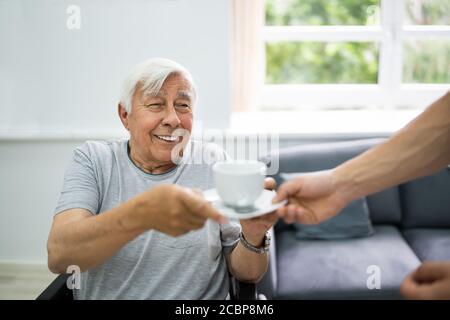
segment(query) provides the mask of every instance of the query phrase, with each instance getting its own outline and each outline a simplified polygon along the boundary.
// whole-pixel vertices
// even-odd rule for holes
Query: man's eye
[[[186,104],[180,104],[175,107],[181,110],[183,109],[187,110],[190,109],[190,105]]]
[[[152,103],[154,104],[150,104],[146,105],[147,108],[151,110],[157,110],[162,108],[163,106],[162,104],[158,103]]]

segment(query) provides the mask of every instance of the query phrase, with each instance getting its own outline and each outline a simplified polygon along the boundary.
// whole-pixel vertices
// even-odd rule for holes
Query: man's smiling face
[[[193,118],[192,109],[193,99],[191,85],[182,75],[176,74],[172,74],[167,78],[156,96],[146,96],[142,90],[138,87],[133,97],[131,113],[124,116],[121,114],[122,121],[130,133],[130,146],[134,148],[133,153],[138,156],[139,160],[147,164],[152,167],[160,165],[169,165],[172,163],[171,158],[172,149],[181,141],[181,137],[174,135],[174,131],[178,129],[184,129],[190,133],[192,129]]]

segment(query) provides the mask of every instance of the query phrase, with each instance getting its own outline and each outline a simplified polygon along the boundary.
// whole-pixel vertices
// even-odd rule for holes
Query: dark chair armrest
[[[242,282],[231,276],[230,277],[230,295],[232,300],[257,300],[256,284],[252,283],[248,283]]]
[[[257,300],[257,297],[256,284],[252,283],[249,283],[239,282],[239,288],[237,298],[237,300]]]
[[[68,274],[60,274],[35,300],[73,300],[73,292],[67,286],[67,279],[72,275]],[[252,283],[245,283],[240,281],[233,277],[230,277],[230,296],[232,300],[257,300],[256,285]]]
[[[72,274],[60,274],[35,300],[73,300],[73,292],[67,286],[67,280]]]

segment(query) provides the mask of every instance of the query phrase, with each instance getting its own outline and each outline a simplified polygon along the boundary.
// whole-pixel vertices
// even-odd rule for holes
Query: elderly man
[[[74,150],[73,158],[66,172],[62,191],[56,210],[48,241],[48,268],[55,273],[65,273],[68,266],[77,265],[81,270],[81,289],[73,291],[75,299],[228,299],[228,271],[241,281],[257,282],[267,270],[268,258],[264,250],[254,250],[264,246],[267,230],[278,220],[275,213],[239,223],[227,222],[194,188],[204,190],[212,187],[211,160],[204,164],[197,160],[206,153],[218,160],[224,159],[224,152],[217,147],[193,141],[178,132],[191,133],[196,92],[191,75],[183,66],[166,59],[150,59],[135,67],[125,81],[118,111],[121,121],[130,134],[130,139],[107,141],[89,141]],[[184,144],[179,161],[174,161],[174,147]],[[266,188],[274,188],[274,180],[266,180]]]

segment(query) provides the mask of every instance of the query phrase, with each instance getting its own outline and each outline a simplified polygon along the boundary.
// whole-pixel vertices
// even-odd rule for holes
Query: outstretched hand
[[[144,226],[146,230],[150,229],[154,229],[172,236],[178,236],[186,233],[190,231],[202,228],[207,220],[210,219],[222,224],[227,221],[203,196],[199,191],[175,185],[160,185],[149,190],[139,195],[140,209],[138,213],[138,220],[140,225]]]
[[[330,218],[338,214],[349,202],[336,184],[332,170],[328,170],[305,174],[284,183],[279,187],[277,195],[273,202],[278,202],[287,199],[289,203],[277,210],[278,215],[288,223],[299,222],[303,224],[317,224]]]

